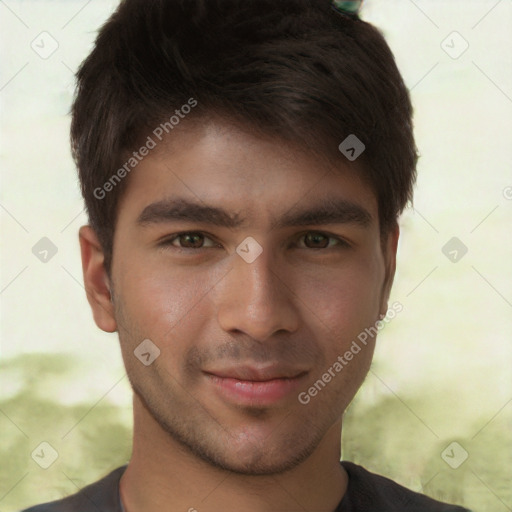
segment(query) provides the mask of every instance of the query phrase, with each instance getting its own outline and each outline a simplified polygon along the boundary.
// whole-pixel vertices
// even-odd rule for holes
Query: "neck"
[[[126,512],[155,512],[168,509],[195,512],[211,512],[221,510],[228,512],[243,510],[250,512],[313,510],[320,512],[334,512],[345,493],[348,480],[347,474],[340,464],[341,430],[341,419],[331,427],[311,456],[293,469],[277,475],[242,475],[226,471],[199,459],[165,432],[147,411],[136,395],[134,395],[134,436],[132,457],[120,483],[121,498]]]

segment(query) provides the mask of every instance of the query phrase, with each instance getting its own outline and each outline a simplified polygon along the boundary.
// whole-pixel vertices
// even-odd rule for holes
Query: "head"
[[[118,331],[129,379],[146,415],[190,453],[218,467],[247,474],[271,474],[289,469],[309,456],[340,418],[368,372],[375,341],[374,333],[355,352],[353,341],[386,314],[394,274],[398,229],[397,218],[412,196],[417,156],[412,131],[412,109],[407,91],[390,50],[379,31],[364,21],[335,12],[329,1],[309,0],[124,0],[100,32],[94,48],[79,70],[71,133],[72,145],[91,226],[80,230],[86,291],[98,326],[108,332]],[[233,391],[224,375],[246,381],[281,378],[278,395]],[[349,160],[338,146],[352,134],[365,146],[356,160]],[[297,398],[327,372],[332,378],[308,403]],[[142,350],[152,355],[148,366],[135,356]],[[352,350],[354,356],[344,364],[337,358]]]

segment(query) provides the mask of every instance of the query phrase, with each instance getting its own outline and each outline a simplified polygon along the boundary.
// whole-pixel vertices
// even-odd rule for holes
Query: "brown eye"
[[[163,241],[161,245],[164,246],[170,246],[179,249],[199,249],[215,247],[216,245],[214,241],[200,232],[185,232],[176,234],[171,238]]]
[[[183,234],[177,237],[180,241],[181,246],[185,248],[200,248],[204,241],[204,236],[198,233],[189,233]]]
[[[328,247],[330,237],[321,233],[316,233],[312,232],[306,234],[304,238],[305,245],[309,248],[324,248]]]
[[[301,248],[312,249],[346,249],[351,247],[351,245],[343,239],[336,236],[320,232],[309,232],[301,236],[299,245]]]

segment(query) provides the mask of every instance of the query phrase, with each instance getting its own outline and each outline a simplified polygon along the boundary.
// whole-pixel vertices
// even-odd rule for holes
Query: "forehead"
[[[279,218],[291,210],[311,205],[342,203],[358,206],[368,213],[369,221],[378,221],[377,197],[360,176],[358,166],[343,161],[343,157],[336,163],[331,162],[290,143],[252,132],[248,129],[224,121],[216,120],[202,123],[182,124],[161,141],[155,140],[156,146],[140,162],[127,178],[126,188],[119,205],[120,216],[127,212],[133,220],[138,219],[147,207],[156,203],[163,207],[170,197],[181,198],[194,203],[226,210],[245,222],[249,220],[266,220],[273,225],[279,224]]]

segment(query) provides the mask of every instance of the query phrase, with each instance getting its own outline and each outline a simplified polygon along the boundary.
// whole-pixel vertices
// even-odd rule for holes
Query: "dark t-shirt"
[[[458,506],[441,503],[416,492],[411,491],[387,478],[370,472],[360,466],[343,460],[341,463],[349,477],[346,494],[334,512],[470,512],[469,510]],[[85,487],[77,493],[63,499],[36,506],[26,509],[21,512],[124,512],[121,503],[119,492],[119,481],[127,466],[126,465],[116,469],[102,479]]]

